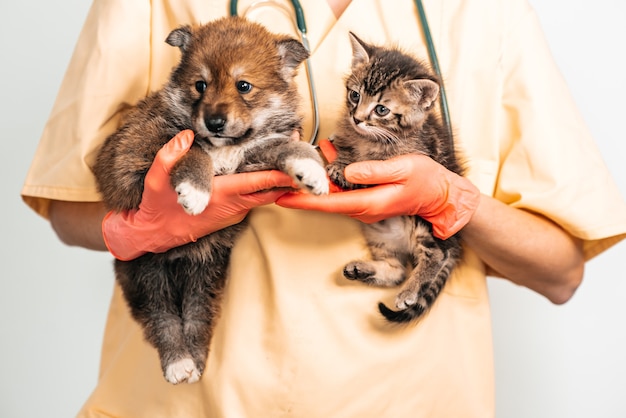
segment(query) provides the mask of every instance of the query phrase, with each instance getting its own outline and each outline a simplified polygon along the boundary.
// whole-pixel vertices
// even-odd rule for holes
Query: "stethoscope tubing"
[[[442,116],[452,145],[454,145],[453,133],[444,82],[437,55],[428,22],[423,5],[422,0],[415,0],[415,2],[418,12],[429,56],[429,59],[432,67],[439,79],[440,85],[440,104]]]

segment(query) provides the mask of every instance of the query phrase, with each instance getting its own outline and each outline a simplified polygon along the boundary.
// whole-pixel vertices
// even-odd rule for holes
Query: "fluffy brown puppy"
[[[192,129],[196,134],[194,145],[172,170],[171,182],[179,197],[178,201],[189,214],[200,214],[210,201],[213,175],[268,169],[277,169],[289,174],[297,185],[314,194],[328,193],[328,184],[322,162],[314,148],[307,143],[291,140],[292,134],[301,129],[301,117],[298,113],[299,97],[294,81],[297,67],[308,57],[308,52],[298,40],[268,32],[264,27],[241,18],[221,18],[200,27],[183,26],[171,32],[165,42],[180,49],[183,56],[165,86],[142,101],[128,114],[121,128],[106,140],[98,155],[94,170],[106,207],[115,211],[136,209],[140,204],[145,176],[158,150],[181,130]],[[230,252],[238,235],[246,225],[242,222],[204,237],[195,242],[159,254],[149,253],[131,261],[115,260],[115,272],[133,316],[143,327],[146,339],[158,350],[165,379],[172,383],[197,382],[204,370],[213,328],[219,313],[220,298],[226,278]]]

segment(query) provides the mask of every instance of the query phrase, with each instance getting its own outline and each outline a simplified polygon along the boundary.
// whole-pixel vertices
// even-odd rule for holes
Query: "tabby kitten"
[[[353,53],[351,74],[346,79],[347,96],[345,114],[340,120],[333,141],[338,153],[337,158],[327,166],[329,176],[333,182],[345,189],[352,189],[367,186],[348,183],[343,174],[346,166],[356,161],[371,160],[384,160],[403,154],[415,153],[427,155],[448,169],[461,175],[463,171],[459,163],[449,134],[434,109],[439,92],[439,81],[427,65],[395,48],[386,48],[367,44],[350,32]],[[361,224],[373,260],[358,260],[348,263],[342,272],[346,278],[374,285],[389,287],[404,284],[395,301],[397,312],[379,302],[379,311],[391,322],[408,322],[420,316],[431,307],[444,286],[451,272],[461,258],[462,248],[458,234],[444,240],[433,237],[431,224],[417,216],[399,216],[371,224]]]

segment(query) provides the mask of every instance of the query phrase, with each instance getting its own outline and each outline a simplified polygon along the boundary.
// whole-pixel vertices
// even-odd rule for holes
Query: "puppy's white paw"
[[[310,158],[295,158],[286,162],[288,173],[294,180],[298,186],[315,195],[329,194],[329,186],[325,168],[321,166],[318,162]]]
[[[175,189],[178,195],[178,202],[188,214],[197,215],[204,211],[210,199],[210,194],[209,192],[198,189],[188,182],[185,181],[180,183]]]
[[[194,383],[198,381],[201,375],[195,365],[194,361],[190,358],[183,358],[168,365],[165,372],[165,377],[167,381],[173,384],[177,384],[185,382],[188,383]]]

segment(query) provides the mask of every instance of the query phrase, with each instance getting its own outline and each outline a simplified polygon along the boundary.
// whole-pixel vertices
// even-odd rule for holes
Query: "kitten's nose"
[[[356,125],[358,125],[363,122],[362,120],[358,119],[359,118],[353,116],[353,120]]]
[[[222,132],[226,123],[226,117],[222,115],[211,115],[205,119],[205,123],[208,130],[213,133],[217,133]]]

